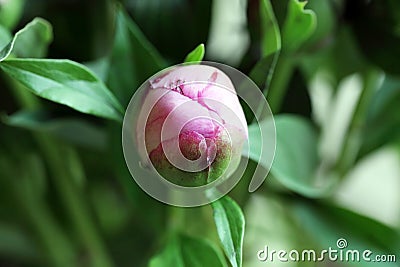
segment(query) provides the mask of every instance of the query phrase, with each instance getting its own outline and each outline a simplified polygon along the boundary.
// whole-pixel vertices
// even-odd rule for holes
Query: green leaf
[[[224,260],[214,247],[207,241],[202,239],[195,238],[187,236],[181,236],[181,250],[182,256],[185,266],[198,267],[207,266],[226,267],[226,264]]]
[[[45,166],[43,159],[37,154],[35,153],[27,153],[27,154],[23,156],[25,157],[24,161],[24,165],[26,166],[27,171],[29,174],[29,183],[29,187],[32,191],[41,196],[42,196],[46,193],[47,189],[47,180]]]
[[[260,5],[261,30],[262,34],[262,43],[261,45],[263,58],[264,57],[268,56],[280,50],[281,48],[281,37],[278,24],[276,20],[270,0],[261,0]]]
[[[183,235],[179,235],[172,238],[163,252],[157,255],[150,260],[149,267],[201,267],[205,266],[220,267],[226,267],[226,264],[224,260],[210,243],[204,240]]]
[[[302,229],[291,211],[290,202],[286,200],[283,194],[278,194],[270,191],[266,194],[251,194],[244,208],[246,220],[246,235],[244,243],[244,250],[254,253],[245,253],[244,266],[251,266],[255,267],[268,266],[276,266],[317,267],[310,262],[304,264],[300,261],[286,265],[287,263],[282,264],[275,258],[273,263],[270,256],[266,262],[261,262],[256,255],[257,251],[265,248],[266,244],[270,250],[284,250],[289,251],[294,249],[298,250],[316,248],[315,242],[311,242],[310,238],[304,234]],[[325,265],[317,265],[320,267],[328,267]]]
[[[280,51],[278,51],[274,53],[267,56],[266,56],[257,62],[257,63],[250,72],[249,77],[256,83],[259,88],[264,88],[265,92],[267,92],[269,88],[270,82],[274,73],[277,60],[279,56]]]
[[[313,125],[305,119],[291,115],[275,116],[277,143],[274,162],[272,166],[274,175],[287,182],[294,185],[300,181],[307,182],[311,180],[313,176],[318,162],[317,151],[317,135]]]
[[[0,47],[2,48],[8,44],[10,39],[11,39],[11,33],[7,29],[0,25]]]
[[[11,150],[16,150],[20,153],[16,153],[14,158],[8,151],[7,156],[0,155],[0,167],[4,173],[1,173],[2,177],[7,184],[7,188],[15,186],[19,190],[25,187],[36,197],[43,197],[47,190],[47,182],[45,166],[44,162],[40,155],[36,152],[33,152],[25,148],[21,150],[18,146],[12,145]]]
[[[400,79],[394,76],[386,76],[382,85],[375,94],[368,111],[367,121],[363,130],[363,142],[361,150],[361,154],[364,155],[387,144],[400,139],[400,108],[399,104],[400,98]]]
[[[74,259],[76,259],[75,249],[59,226],[48,206],[46,199],[43,195],[44,177],[39,177],[45,174],[45,170],[35,154],[29,153],[25,154],[19,154],[20,159],[15,161],[9,160],[4,161],[3,159],[10,159],[0,154],[0,177],[5,176],[9,182],[7,187],[15,197],[14,205],[24,212],[24,222],[32,224],[48,258],[44,259],[52,261],[51,265],[56,266],[70,266]],[[44,260],[42,255],[39,260]]]
[[[70,107],[81,112],[105,118],[122,121],[123,109],[113,95],[101,81],[91,72],[84,66],[75,62],[67,60],[33,59],[14,59],[1,62],[0,67],[2,70],[25,86],[37,95],[44,98]]]
[[[275,156],[271,171],[275,178],[285,186],[294,191],[303,195],[310,196],[316,196],[323,192],[326,188],[317,186],[314,179],[316,170],[318,165],[317,142],[317,134],[315,129],[308,120],[292,115],[281,115],[275,117],[277,142]]]
[[[117,12],[116,19],[116,28],[115,39],[109,65],[109,74],[107,83],[109,87],[115,94],[122,104],[126,105],[133,94],[142,83],[156,73],[167,66],[164,60],[154,47],[146,38],[134,22],[124,10],[120,7]]]
[[[336,13],[335,6],[328,0],[318,0],[316,1],[308,1],[307,7],[315,12],[317,21],[315,30],[312,35],[306,43],[311,46],[320,44],[318,42],[324,42],[325,38],[329,38],[329,35],[333,35],[336,29],[336,25],[339,21],[336,20]]]
[[[23,261],[32,263],[38,261],[39,257],[39,252],[37,248],[31,237],[27,236],[27,233],[21,229],[17,225],[11,224],[0,223],[0,254],[3,256],[9,256],[20,259]]]
[[[276,20],[270,0],[262,0],[260,3],[261,32],[261,36],[262,40],[261,42],[262,58],[257,63],[251,71],[249,75],[252,80],[261,88],[262,88],[265,95],[268,91],[280,53],[281,47],[281,37],[278,24]]]
[[[190,51],[192,48],[208,39],[210,34],[211,21],[215,20],[215,13],[216,9],[213,9],[213,1],[207,0],[174,0],[170,1],[154,0],[147,0],[145,1],[130,1],[126,6],[134,20],[150,41],[162,54],[166,58],[174,62],[182,60],[182,53],[185,51]]]
[[[329,174],[324,175],[321,182],[316,175],[316,171],[318,166],[317,143],[317,134],[314,128],[309,121],[298,116],[290,115],[275,115],[276,138],[276,148],[274,161],[271,168],[271,173],[282,185],[295,192],[308,197],[318,197],[323,196],[329,193],[336,181],[336,177]],[[258,125],[253,124],[249,126],[250,151],[249,158],[261,164],[265,162],[259,160],[263,141],[260,136]],[[268,164],[263,167],[268,169]]]
[[[307,2],[302,2],[298,0],[290,0],[288,6],[288,10],[286,18],[284,23],[282,32],[283,48],[286,51],[290,51],[292,52],[296,50],[312,35],[316,28],[316,24],[317,22],[315,13],[311,10],[303,10]]]
[[[0,24],[8,29],[12,30],[16,24],[17,24],[21,17],[22,16],[25,3],[25,0],[6,0],[4,1],[0,1]]]
[[[337,248],[336,244],[338,239],[342,238],[346,239],[348,245],[345,249],[352,250],[357,250],[361,253],[367,249],[373,252],[372,258],[376,255],[396,255],[397,260],[400,256],[400,235],[398,231],[371,219],[345,209],[325,204],[319,204],[297,200],[293,202],[292,214],[297,218],[298,222],[304,229],[304,234],[308,234],[315,240],[320,243],[321,247],[326,248],[330,247]],[[395,263],[385,262],[384,263],[374,262],[373,266],[399,266]],[[354,262],[354,266],[359,266],[359,262]]]
[[[109,183],[101,183],[90,183],[90,200],[96,214],[97,220],[102,230],[108,235],[114,234],[122,229],[127,229],[123,227],[131,222],[130,219],[132,215],[132,211],[130,210],[128,205],[124,205],[124,203],[116,189],[109,186]]]
[[[248,127],[249,141],[249,149],[242,150],[242,156],[247,157],[253,161],[256,165],[255,171],[250,171],[252,169],[250,164],[249,167],[250,174],[252,178],[249,184],[248,191],[252,193],[260,187],[263,183],[267,177],[266,176],[272,165],[274,158],[276,142],[276,134],[275,123],[272,117],[266,118],[258,123],[253,124]]]
[[[185,62],[195,62],[202,61],[204,57],[205,53],[205,48],[204,44],[200,44],[192,51],[187,55],[184,61]]]
[[[357,10],[357,15],[349,22],[353,33],[357,40],[357,48],[369,59],[367,60],[382,69],[387,73],[398,75],[400,74],[400,68],[398,62],[398,58],[400,58],[400,2],[393,0],[381,0],[368,2],[360,1],[352,1],[349,5],[352,10]]]
[[[244,216],[239,206],[232,199],[226,196],[219,200],[212,203],[214,220],[217,228],[218,234],[226,255],[230,262],[233,267],[242,267],[242,256],[243,244],[245,221]]]
[[[174,240],[170,241],[165,249],[159,254],[153,257],[150,261],[148,266],[151,267],[185,267],[182,257],[180,249],[180,245],[178,240],[174,239]]]
[[[263,139],[261,132],[271,132],[275,131],[274,126],[275,128],[275,122],[272,120],[268,119],[268,120],[261,121],[258,126],[256,123],[251,124],[248,128],[249,140],[249,158],[256,162],[259,162],[264,165],[263,161],[260,162],[264,146],[264,142],[267,142],[267,140]],[[269,146],[273,147],[273,144],[269,144]],[[268,165],[263,167],[268,168]],[[245,154],[242,155],[245,156]]]
[[[105,132],[98,127],[82,119],[74,118],[54,118],[48,113],[41,111],[20,111],[10,116],[4,116],[3,121],[8,125],[45,133],[51,134],[68,142],[75,144],[98,149],[103,149],[106,147],[107,137]]]
[[[0,62],[6,59],[12,53],[19,57],[27,57],[31,58],[42,57],[47,53],[47,48],[49,44],[53,38],[52,28],[50,23],[43,19],[39,18],[35,18],[22,29],[17,32],[14,36],[12,40],[0,51]]]
[[[85,62],[84,65],[90,69],[96,76],[104,82],[107,82],[110,65],[110,61],[108,57],[104,57],[91,61]]]
[[[308,54],[308,56],[301,58],[303,71],[307,72],[309,76],[315,75],[318,71],[325,70],[332,74],[332,81],[334,86],[338,85],[341,80],[352,74],[365,70],[371,64],[367,62],[359,48],[357,41],[354,36],[350,27],[346,25],[344,25],[337,29],[337,30],[331,44],[323,48],[317,53]]]

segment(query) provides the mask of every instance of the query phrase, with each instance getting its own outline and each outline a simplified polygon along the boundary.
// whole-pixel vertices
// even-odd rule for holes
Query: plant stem
[[[50,138],[44,135],[39,134],[35,137],[44,154],[45,158],[49,165],[51,175],[64,203],[78,234],[82,239],[85,248],[88,252],[93,266],[98,267],[109,267],[113,266],[112,262],[109,257],[103,244],[99,237],[94,224],[90,215],[90,211],[82,197],[82,193],[74,183],[69,173],[67,161],[62,155],[65,155],[66,149],[72,149],[67,147],[62,147]]]
[[[35,195],[29,187],[22,191],[20,185],[15,186],[15,190],[27,214],[39,235],[44,246],[49,253],[49,257],[53,264],[52,265],[59,267],[68,267],[74,265],[76,258],[76,251],[68,239],[64,234],[50,212],[49,214],[48,208],[39,196]]]
[[[267,99],[273,113],[275,114],[279,112],[282,104],[283,99],[287,90],[288,85],[294,69],[294,63],[292,58],[287,54],[282,51],[277,61],[274,73],[272,77],[268,92]]]
[[[82,195],[83,194],[76,185],[69,169],[68,158],[63,157],[66,149],[74,149],[66,146],[62,147],[59,142],[56,142],[47,135],[35,132],[34,136],[43,153],[50,170],[53,181],[75,227],[77,234],[81,238],[85,248],[90,256],[92,266],[97,267],[110,267],[114,266],[96,230],[95,224],[90,216],[90,212]],[[12,90],[19,104],[24,108],[31,109],[40,107],[40,101],[32,94],[18,84],[11,80]]]
[[[172,206],[170,207],[168,207],[169,213],[168,223],[167,228],[168,226],[168,231],[176,233],[176,232],[180,232],[181,230],[185,228],[185,208]]]
[[[4,165],[5,161],[3,160],[0,168],[2,172],[1,174],[7,176],[7,188],[11,189],[12,192],[16,199],[17,204],[19,205],[30,222],[33,226],[41,242],[47,253],[46,254],[50,261],[52,266],[61,267],[67,267],[75,265],[76,257],[76,251],[69,239],[64,233],[53,216],[49,211],[41,192],[38,192],[32,184],[33,178],[31,175],[29,165],[23,169],[20,168],[11,164]],[[41,177],[34,177],[40,180],[45,179]],[[10,171],[10,167],[13,168],[14,171]]]
[[[361,143],[362,139],[362,132],[365,122],[369,105],[375,92],[377,88],[377,83],[381,73],[373,69],[369,69],[364,75],[364,87],[359,98],[357,105],[355,109],[353,117],[350,123],[346,138],[343,143],[343,147],[335,167],[341,178],[347,172],[354,163],[357,157]]]

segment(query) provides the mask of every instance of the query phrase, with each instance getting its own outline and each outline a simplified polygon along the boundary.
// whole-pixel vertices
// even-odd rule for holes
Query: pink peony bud
[[[237,168],[241,155],[242,146],[247,137],[247,126],[244,114],[232,83],[228,76],[216,68],[205,65],[187,65],[177,67],[151,80],[148,87],[138,119],[137,132],[138,141],[145,139],[146,151],[140,151],[142,159],[150,159],[152,164],[163,177],[176,184],[184,186],[198,186],[207,184],[221,177],[227,177]]]

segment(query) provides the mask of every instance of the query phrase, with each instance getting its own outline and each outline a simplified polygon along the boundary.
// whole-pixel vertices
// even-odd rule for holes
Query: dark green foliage
[[[266,245],[276,250],[336,248],[337,239],[346,238],[350,249],[370,250],[375,254],[396,255],[397,263],[373,263],[373,266],[398,266],[400,246],[399,182],[400,127],[400,2],[396,0],[290,0],[249,0],[246,4],[247,24],[236,30],[248,33],[250,43],[242,42],[242,50],[249,49],[238,67],[255,82],[268,100],[274,114],[277,137],[275,159],[264,185],[252,194],[247,191],[263,144],[259,129],[249,108],[243,103],[250,139],[249,164],[239,184],[230,194],[204,207],[190,208],[170,207],[151,198],[135,184],[124,162],[121,143],[121,124],[126,106],[138,87],[156,72],[173,64],[207,60],[210,29],[216,13],[229,14],[230,10],[216,10],[213,1],[193,0],[70,0],[2,0],[0,7],[0,266],[105,267],[124,266],[175,267],[250,267],[271,264],[257,260],[257,252]],[[364,262],[314,262],[300,261],[292,266],[364,266]],[[264,169],[270,166],[261,159],[259,163]]]

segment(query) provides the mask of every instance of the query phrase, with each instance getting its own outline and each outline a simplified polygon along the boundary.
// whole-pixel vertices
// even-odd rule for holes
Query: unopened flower
[[[203,65],[187,65],[177,67],[162,74],[150,81],[143,102],[138,119],[138,124],[136,130],[138,143],[144,139],[146,151],[139,151],[143,160],[148,158],[159,173],[166,179],[176,184],[184,186],[195,186],[204,185],[222,177],[227,177],[237,168],[241,155],[242,146],[247,137],[247,126],[244,114],[232,83],[226,74],[214,67]]]

